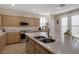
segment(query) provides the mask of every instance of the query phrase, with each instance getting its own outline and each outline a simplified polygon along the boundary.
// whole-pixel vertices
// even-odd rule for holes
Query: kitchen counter
[[[24,32],[22,31],[27,32],[39,32],[38,28],[40,27],[4,27],[4,28],[6,32],[22,32],[20,31]],[[0,27],[1,31],[3,28],[3,27]]]
[[[15,30],[6,30],[6,32],[19,32],[21,31]]]
[[[19,30],[17,31],[26,30],[36,30],[40,27],[5,27],[4,28],[6,31],[17,30],[15,31]],[[1,30],[3,27],[0,27]]]
[[[46,49],[52,53],[59,53],[60,49],[59,50],[59,45],[57,41],[56,42],[48,43],[44,43],[34,38],[36,36],[43,36],[47,37],[47,33],[45,32],[35,32],[31,33],[24,33],[34,41]]]

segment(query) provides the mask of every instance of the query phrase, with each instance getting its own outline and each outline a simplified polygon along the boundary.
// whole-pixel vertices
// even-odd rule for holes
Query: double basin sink
[[[51,43],[56,41],[53,39],[47,38],[44,36],[38,36],[34,37],[34,38],[44,43]]]

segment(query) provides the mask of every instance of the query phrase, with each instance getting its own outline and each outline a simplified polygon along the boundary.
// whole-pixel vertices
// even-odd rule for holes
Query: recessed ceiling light
[[[15,4],[11,4],[11,6],[15,6]]]
[[[61,9],[61,8],[67,6],[64,4],[60,4],[57,8],[58,10]]]
[[[33,8],[32,10],[35,11],[37,9]]]

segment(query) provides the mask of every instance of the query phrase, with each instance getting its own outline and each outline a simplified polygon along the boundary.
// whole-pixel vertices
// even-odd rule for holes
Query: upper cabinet
[[[32,26],[39,26],[40,24],[40,19],[38,18],[29,18],[29,25]]]
[[[35,19],[30,17],[29,18],[29,26],[35,26]]]
[[[40,18],[35,18],[35,26],[40,26]]]
[[[0,28],[2,25],[2,15],[0,15]]]
[[[30,27],[33,27],[41,25],[40,24],[40,18],[30,17],[22,17],[14,16],[6,15],[2,15],[4,16],[0,16],[0,26],[3,24],[3,26],[8,27],[17,27],[21,26],[21,23],[28,23]],[[3,19],[3,23],[2,22]],[[3,18],[2,19],[2,17],[3,17]]]
[[[36,26],[39,26],[40,24],[40,19],[39,18],[29,17],[22,17],[20,18],[20,22],[30,23],[29,24],[30,27]]]
[[[3,26],[8,26],[15,27],[21,25],[19,23],[19,19],[21,18],[14,16],[10,16],[4,15],[3,18]]]
[[[20,22],[24,22],[28,23],[29,22],[28,17],[20,17]]]

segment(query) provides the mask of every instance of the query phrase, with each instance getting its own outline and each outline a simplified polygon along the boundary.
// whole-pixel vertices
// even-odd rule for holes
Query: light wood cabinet
[[[30,18],[26,17],[20,17],[20,22],[24,22],[29,23],[29,20],[28,19]]]
[[[40,19],[38,18],[33,19],[35,20],[35,26],[40,26]]]
[[[40,19],[38,18],[29,18],[29,26],[40,26]]]
[[[0,28],[2,25],[2,15],[0,15]]]
[[[20,42],[20,32],[8,32],[7,35],[7,44],[15,43]]]
[[[37,43],[30,38],[26,38],[29,40],[26,42],[26,53],[29,54],[49,54],[50,52],[44,48],[42,47]]]
[[[6,32],[3,36],[2,34],[2,43],[3,49],[5,47],[6,43]]]
[[[28,17],[23,17],[13,16],[7,15],[3,15],[3,26],[10,27],[15,27],[20,26],[20,22],[26,22],[30,24],[28,25],[33,27],[34,26],[39,26],[40,24],[40,18]],[[0,26],[2,23],[2,16],[0,16]]]
[[[29,17],[25,17],[24,23],[25,22],[29,23]]]
[[[33,18],[29,18],[29,26],[35,26],[35,19]]]
[[[0,53],[2,53],[5,47],[6,43],[6,34],[2,34],[4,35],[0,36]]]
[[[37,43],[35,46],[35,53],[38,54],[48,54],[48,51],[47,51],[39,45]]]
[[[3,26],[6,26],[9,27],[7,26],[12,27],[20,26],[19,21],[20,18],[15,16],[13,16],[3,15]]]
[[[32,41],[29,37],[28,40],[26,43],[26,53],[29,54],[34,54],[34,43],[35,45],[34,41]]]
[[[2,41],[0,36],[0,55],[2,52],[2,47],[1,49],[2,45]]]

